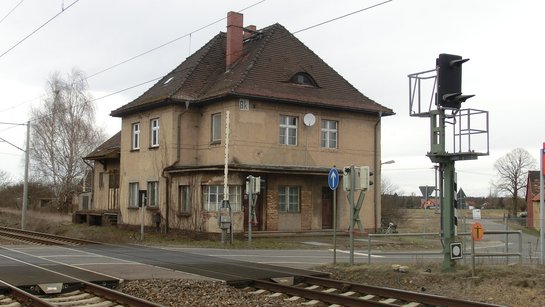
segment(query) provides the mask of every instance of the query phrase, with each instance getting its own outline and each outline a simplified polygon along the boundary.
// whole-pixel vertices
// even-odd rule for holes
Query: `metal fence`
[[[485,241],[474,241],[471,236],[471,232],[460,232],[456,235],[462,240],[463,246],[464,263],[466,260],[466,255],[470,257],[473,267],[475,266],[476,258],[488,259],[487,263],[504,263],[509,264],[509,257],[518,257],[518,263],[522,265],[523,255],[523,246],[522,231],[518,230],[488,230],[484,233],[489,236],[505,235],[505,242],[500,246],[482,246]],[[394,234],[369,234],[368,238],[367,249],[368,264],[371,264],[372,256],[383,256],[404,255],[415,256],[415,258],[432,255],[434,256],[443,255],[443,250],[398,251],[389,251],[387,252],[372,250],[373,239],[382,238],[416,237],[437,239],[442,245],[440,233],[396,233]],[[514,242],[509,242],[509,235],[517,235],[517,239],[518,247],[516,252],[510,250],[509,246]],[[476,248],[483,250],[485,252],[476,252]],[[467,249],[469,244],[472,250]],[[499,262],[494,259],[501,259]]]

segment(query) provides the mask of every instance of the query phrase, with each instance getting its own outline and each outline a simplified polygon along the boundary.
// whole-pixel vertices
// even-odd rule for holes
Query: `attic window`
[[[167,85],[174,77],[172,77],[168,78],[165,82],[164,80],[163,85]]]
[[[301,72],[299,72],[294,75],[293,76],[290,81],[293,83],[301,85],[316,87],[318,87],[318,86],[314,79],[307,73]]]

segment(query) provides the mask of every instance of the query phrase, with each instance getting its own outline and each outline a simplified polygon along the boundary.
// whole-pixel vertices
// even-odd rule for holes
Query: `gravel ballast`
[[[271,297],[267,293],[257,294],[252,293],[254,289],[238,289],[219,281],[183,280],[165,280],[154,279],[150,280],[143,280],[127,281],[120,285],[119,290],[127,294],[135,296],[166,306],[301,306],[302,299],[296,302],[286,301],[287,296]]]

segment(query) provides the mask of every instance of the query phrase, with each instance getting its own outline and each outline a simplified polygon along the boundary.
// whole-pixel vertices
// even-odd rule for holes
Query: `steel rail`
[[[47,238],[58,241],[59,242],[70,242],[78,244],[102,244],[102,243],[94,241],[68,237],[33,231],[17,229],[13,228],[5,227],[0,227],[0,231],[3,231],[18,234],[23,234],[37,236]]]
[[[4,231],[0,230],[0,236],[3,236],[8,238],[26,242],[38,243],[48,245],[61,245],[61,243],[59,242],[41,238],[33,236],[29,236],[24,234],[9,232]]]
[[[331,304],[339,304],[345,306],[361,306],[364,304],[367,306],[400,306],[398,305],[376,301],[366,300],[356,297],[324,292],[316,291],[298,287],[285,285],[262,280],[252,280],[252,286],[261,289],[288,294],[288,295],[297,296],[308,299],[315,300]]]
[[[128,295],[119,291],[113,290],[102,286],[87,282],[83,282],[82,290],[85,291],[90,292],[104,298],[123,304],[127,306],[136,307],[159,307],[163,305],[158,304],[136,297]]]
[[[158,304],[136,297],[105,287],[85,281],[79,281],[80,286],[79,290],[89,293],[97,297],[115,302],[126,306],[137,307],[161,307],[162,305]],[[9,294],[25,306],[28,301],[32,302],[31,306],[42,307],[49,307],[58,306],[58,303],[53,302],[49,302],[47,297],[40,297],[18,288],[0,279],[0,284],[7,286],[9,290]]]
[[[337,288],[346,291],[350,290],[360,293],[377,295],[382,297],[395,298],[403,301],[423,303],[428,305],[441,306],[462,307],[466,306],[473,307],[497,307],[502,305],[490,304],[486,303],[457,299],[434,295],[408,291],[390,288],[386,288],[366,285],[317,277],[308,276],[304,276],[303,282],[331,288]]]
[[[32,306],[39,307],[52,307],[56,306],[44,300],[39,297],[18,288],[4,281],[0,280],[0,284],[6,285],[9,290],[9,295],[15,298],[21,303],[21,301],[26,304],[28,301],[32,301]]]

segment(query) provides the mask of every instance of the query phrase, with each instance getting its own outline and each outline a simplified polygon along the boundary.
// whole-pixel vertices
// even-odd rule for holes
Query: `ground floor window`
[[[158,206],[159,196],[159,182],[157,181],[150,181],[147,186],[148,190],[147,191],[148,203],[147,205],[151,207],[156,207]]]
[[[220,206],[223,200],[224,193],[224,189],[223,185],[208,185],[203,187],[203,202],[204,210],[209,211],[217,211]],[[232,212],[241,211],[241,186],[229,186],[229,199]]]
[[[131,183],[129,183],[129,207],[138,207],[139,197],[139,183],[135,182]]]
[[[300,188],[296,186],[280,186],[278,192],[278,211],[281,212],[296,213],[300,212],[300,208],[299,195]]]
[[[180,186],[179,187],[179,209],[180,213],[187,214],[191,213],[190,198],[190,187],[186,185],[182,185]]]

